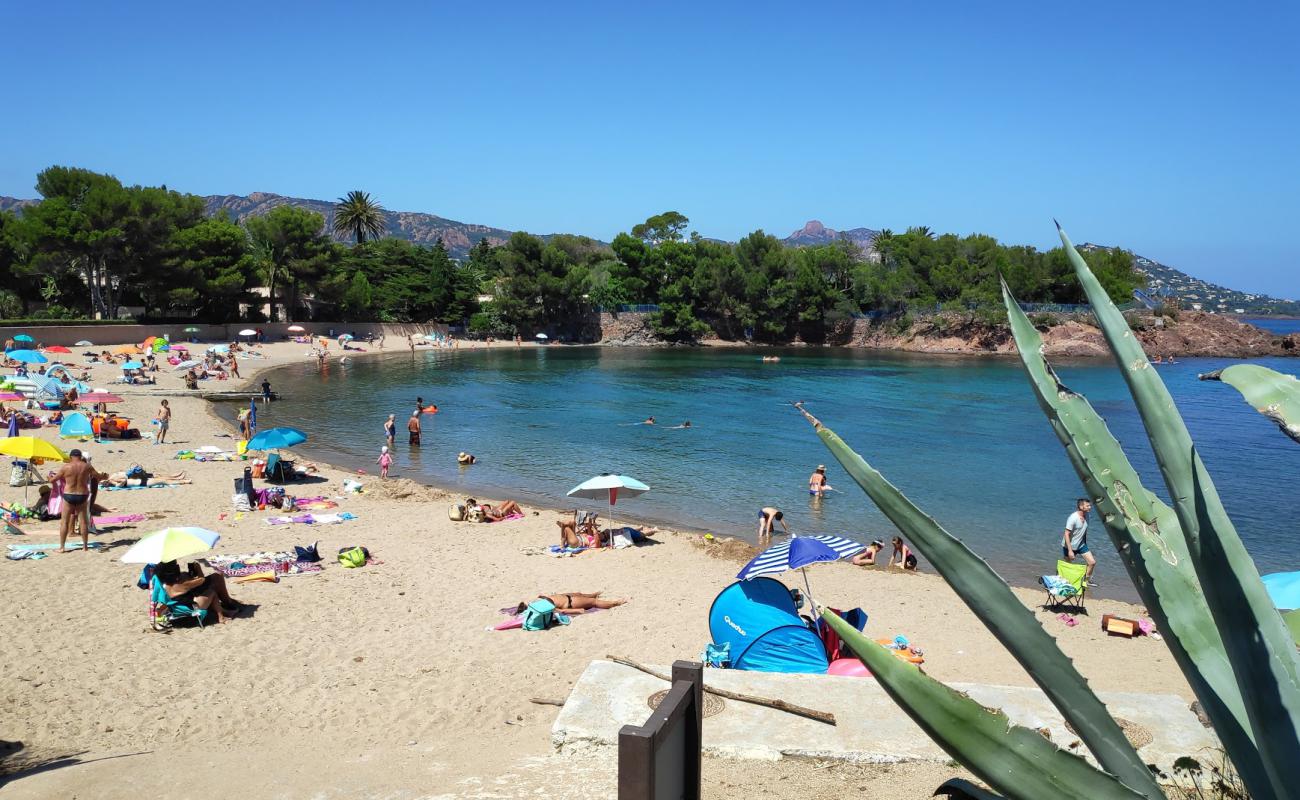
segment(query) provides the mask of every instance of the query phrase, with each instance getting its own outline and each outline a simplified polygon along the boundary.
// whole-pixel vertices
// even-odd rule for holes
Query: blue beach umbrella
[[[34,341],[33,337],[27,334],[23,333],[17,335],[13,337],[15,342],[23,342],[30,343]]]
[[[812,594],[805,567],[816,563],[837,561],[851,556],[866,548],[861,543],[838,536],[818,535],[814,536],[794,536],[765,550],[748,563],[736,576],[741,580],[747,580],[764,575],[773,575],[796,569],[802,571],[807,593],[811,600]]]
[[[307,441],[307,435],[301,431],[290,427],[278,427],[265,430],[253,437],[249,442],[246,449],[257,451],[276,450],[293,446]]]
[[[49,359],[39,352],[32,350],[14,350],[7,353],[8,357],[20,362],[30,364],[40,364],[47,363]]]
[[[1276,608],[1281,609],[1300,609],[1300,572],[1290,572],[1288,573],[1276,573],[1262,576],[1262,580]]]
[[[122,364],[122,370],[129,370],[140,369],[144,366],[141,362],[133,361],[129,361]]]

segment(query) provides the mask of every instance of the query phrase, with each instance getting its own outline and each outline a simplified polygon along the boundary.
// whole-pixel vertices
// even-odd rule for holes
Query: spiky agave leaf
[[[879,508],[909,538],[914,548],[924,555],[986,627],[1008,649],[1077,732],[1083,742],[1104,767],[1137,792],[1150,798],[1165,797],[1149,770],[1070,659],[988,563],[930,518],[834,433],[797,403],[798,410],[812,423],[824,445]]]
[[[1273,607],[1254,564],[1233,526],[1170,394],[1122,316],[1058,224],[1061,241],[1135,401],[1187,542],[1189,555],[1234,670],[1234,674],[1273,794],[1288,797],[1300,784],[1300,667],[1292,637]],[[1270,796],[1269,788],[1248,782],[1251,793],[1258,797]]]
[[[1003,712],[986,707],[930,677],[912,665],[906,664],[835,614],[823,610],[822,617],[869,668],[881,686],[938,745],[997,792],[1012,800],[1121,800],[1136,800],[1143,797],[1113,776],[1094,767],[1081,757],[1059,748],[1037,732],[1011,723]]]
[[[1103,523],[1141,597],[1160,629],[1166,633],[1166,642],[1241,773],[1250,770],[1267,785],[1267,779],[1250,730],[1250,723],[1224,645],[1199,585],[1176,513],[1145,488],[1119,443],[1087,400],[1064,385],[1042,353],[1042,338],[1016,302],[1005,282],[1001,285],[1011,331],[1034,393],[1067,453],[1088,494],[1096,502]]]
[[[1282,432],[1294,440],[1300,443],[1300,383],[1295,376],[1284,374],[1255,364],[1241,364],[1198,376],[1203,380],[1219,380],[1236,388],[1247,402],[1260,413],[1278,425]]]

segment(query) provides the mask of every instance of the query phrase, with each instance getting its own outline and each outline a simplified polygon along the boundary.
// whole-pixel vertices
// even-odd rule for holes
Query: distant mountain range
[[[387,235],[419,243],[431,245],[441,238],[446,248],[454,257],[463,258],[476,243],[485,238],[493,245],[503,244],[513,232],[497,228],[460,222],[425,213],[413,212],[400,212],[385,210],[384,215],[387,225]],[[205,196],[208,214],[214,214],[224,209],[240,222],[251,216],[263,215],[279,205],[292,205],[322,214],[326,221],[326,229],[332,231],[335,202],[288,197],[270,193],[255,192],[247,196],[227,195]],[[347,238],[335,235],[336,239],[343,240]]]
[[[846,239],[856,245],[865,256],[873,255],[872,243],[879,231],[863,227],[840,231],[828,228],[819,221],[811,220],[783,240],[787,246],[812,246],[826,244],[842,239]]]
[[[1205,311],[1235,312],[1238,308],[1247,312],[1269,310],[1300,314],[1300,304],[1263,295],[1240,292],[1195,278],[1174,268],[1142,256],[1135,256],[1135,266],[1148,277],[1151,294],[1178,296],[1186,305],[1199,303]],[[464,258],[478,241],[485,239],[495,246],[506,242],[513,231],[489,226],[461,222],[426,213],[386,211],[387,235],[429,245],[441,238],[453,257]],[[291,205],[309,209],[323,215],[330,231],[335,202],[291,197],[271,193],[255,192],[249,195],[214,195],[205,197],[207,212],[212,215],[223,209],[239,220],[263,214],[280,205]],[[830,229],[817,220],[811,220],[783,240],[787,246],[795,247],[825,244],[844,238],[858,246],[865,257],[873,257],[872,242],[879,231],[864,227],[841,230]],[[18,209],[39,201],[0,196],[0,210]],[[1084,250],[1104,249],[1101,245],[1086,243],[1079,247]]]

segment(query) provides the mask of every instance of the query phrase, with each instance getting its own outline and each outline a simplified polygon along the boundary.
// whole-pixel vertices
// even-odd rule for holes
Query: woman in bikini
[[[569,615],[581,614],[590,610],[601,609],[611,609],[626,603],[626,599],[601,599],[601,592],[591,593],[571,592],[567,593],[557,593],[550,595],[538,595],[539,599],[547,599],[555,605],[557,612]],[[518,606],[516,613],[522,613],[528,604],[521,602]]]
[[[478,503],[471,497],[467,502],[467,507],[477,506],[482,509],[486,521],[495,522],[514,515],[523,515],[523,511],[516,501],[510,500],[505,501],[495,506],[485,503]]]

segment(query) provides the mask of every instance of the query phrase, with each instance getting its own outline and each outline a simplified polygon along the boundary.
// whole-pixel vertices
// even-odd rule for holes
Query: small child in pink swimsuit
[[[389,450],[388,446],[383,446],[381,450],[381,454],[378,458],[376,463],[380,466],[380,478],[387,478],[389,470],[393,460]]]

